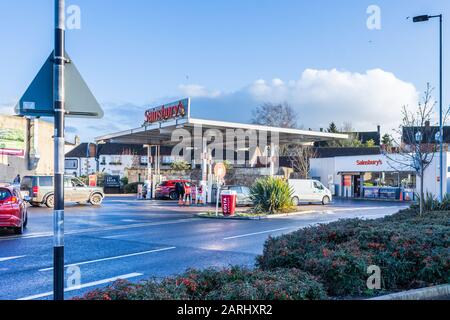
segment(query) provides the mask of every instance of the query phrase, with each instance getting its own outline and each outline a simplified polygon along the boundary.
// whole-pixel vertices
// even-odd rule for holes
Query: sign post
[[[53,218],[54,240],[54,266],[53,270],[54,290],[54,300],[64,300],[64,183],[65,163],[64,155],[65,139],[64,130],[66,117],[89,118],[102,118],[104,113],[97,101],[75,66],[65,51],[65,0],[54,0],[55,7],[54,50],[42,67],[15,107],[15,113],[22,116],[41,117],[54,117],[54,213]]]
[[[214,172],[216,179],[217,187],[216,206],[216,217],[218,217],[219,213],[219,206],[221,182],[225,177],[226,175],[226,166],[222,163],[217,163],[214,168]]]
[[[64,139],[65,103],[64,72],[66,60],[65,55],[65,0],[55,0],[55,44],[53,66],[54,75],[53,84],[53,96],[54,118],[55,133],[54,140],[54,232],[54,300],[64,300],[64,168],[64,155],[65,137]]]

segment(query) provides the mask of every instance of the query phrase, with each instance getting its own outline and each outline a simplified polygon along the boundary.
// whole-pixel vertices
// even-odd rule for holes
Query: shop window
[[[373,187],[380,186],[381,177],[381,173],[375,172],[368,172],[364,174],[364,186],[367,187]]]
[[[381,180],[381,186],[386,187],[393,187],[397,188],[400,186],[399,173],[397,172],[385,172],[381,174],[382,179]]]
[[[408,189],[416,189],[417,183],[417,181],[416,174],[412,172],[401,172],[400,175],[400,181],[401,187]]]

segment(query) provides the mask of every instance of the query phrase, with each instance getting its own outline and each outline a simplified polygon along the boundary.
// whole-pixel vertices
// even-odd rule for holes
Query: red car
[[[25,201],[22,197],[20,191],[15,188],[11,187],[0,187],[0,229],[3,228],[12,229],[17,235],[23,234],[25,228],[26,228],[28,220],[27,205]]]
[[[163,182],[156,188],[156,192],[155,194],[157,199],[164,199],[177,200],[177,194],[175,190],[175,183],[180,182],[184,183],[187,193],[190,192],[190,188],[191,184],[190,181],[184,180],[169,180],[164,182]]]

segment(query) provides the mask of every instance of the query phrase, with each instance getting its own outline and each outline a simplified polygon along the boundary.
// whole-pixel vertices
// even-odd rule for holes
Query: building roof
[[[97,156],[108,155],[131,155],[146,156],[148,153],[147,148],[144,148],[143,145],[130,144],[114,143],[108,143],[104,144],[100,144],[96,145],[97,151]],[[94,146],[94,144],[82,143],[72,150],[66,154],[66,158],[84,158],[89,157],[89,146]],[[91,151],[90,157],[94,156]]]
[[[67,153],[66,154],[65,156],[71,158],[83,158],[87,157],[88,153],[88,143],[82,143]]]
[[[339,157],[350,156],[371,155],[378,155],[382,153],[380,147],[320,147],[315,149],[317,154],[316,158],[326,158]]]
[[[403,127],[402,134],[402,139],[403,143],[410,144],[415,144],[416,142],[411,140],[415,139],[415,134],[420,131],[423,135],[423,143],[428,143],[432,144],[436,143],[436,135],[440,130],[438,126],[428,126],[424,127]],[[446,125],[443,129],[443,140],[444,144],[450,144],[450,127]]]

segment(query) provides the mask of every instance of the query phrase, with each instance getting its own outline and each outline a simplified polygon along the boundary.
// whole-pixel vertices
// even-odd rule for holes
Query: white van
[[[331,191],[327,188],[320,182],[316,180],[289,180],[289,184],[293,190],[293,204],[298,206],[302,203],[316,203],[318,202],[324,205],[328,205],[332,200],[332,195]]]

